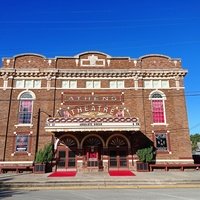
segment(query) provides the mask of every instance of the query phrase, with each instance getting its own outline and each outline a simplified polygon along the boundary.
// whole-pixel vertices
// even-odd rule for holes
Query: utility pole
[[[40,123],[40,117],[41,111],[39,107],[37,115],[37,126],[36,137],[35,150],[35,156],[36,158],[36,154],[38,150],[39,138]]]

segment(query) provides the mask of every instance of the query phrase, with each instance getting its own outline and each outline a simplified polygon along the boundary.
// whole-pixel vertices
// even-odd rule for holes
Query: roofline
[[[132,58],[127,56],[126,58],[126,56],[122,57],[124,56],[118,57],[113,57],[105,53],[98,51],[86,51],[81,53],[74,55],[76,56],[56,56],[53,58],[48,58],[45,56],[40,54],[34,53],[23,53],[15,55],[12,57],[3,57],[2,60],[6,59],[10,59],[19,57],[24,56],[38,56],[44,59],[78,59],[81,55],[88,54],[93,54],[91,53],[96,54],[94,53],[99,54],[101,54],[106,56],[107,58],[112,59],[122,59],[137,60],[141,60],[148,57],[152,57],[156,56],[158,57],[162,57],[172,60],[177,60],[181,61],[181,59],[179,58],[172,58],[169,56],[162,54],[148,54],[141,56],[138,58]]]
[[[94,53],[101,54],[107,56],[109,58],[111,58],[111,56],[105,53],[98,51],[87,51],[80,53],[74,56],[74,58],[79,58],[81,55]]]
[[[38,56],[44,58],[45,59],[47,58],[43,55],[35,53],[21,53],[23,54],[19,54],[12,56],[15,58],[23,56],[29,56],[33,55],[34,56]]]
[[[172,59],[172,58],[166,55],[160,54],[147,54],[142,56],[141,56],[138,58],[139,60],[147,57],[154,57],[152,56],[163,57],[168,59]]]

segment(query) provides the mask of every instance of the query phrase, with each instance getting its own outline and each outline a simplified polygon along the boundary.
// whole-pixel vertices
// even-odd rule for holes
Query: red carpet
[[[59,171],[51,173],[48,177],[71,177],[76,176],[76,171]]]
[[[110,170],[109,173],[110,176],[134,176],[136,175],[132,172],[128,170]]]

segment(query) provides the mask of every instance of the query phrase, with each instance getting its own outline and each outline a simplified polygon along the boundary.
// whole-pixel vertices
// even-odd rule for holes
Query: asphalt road
[[[172,189],[113,189],[105,190],[107,189],[91,190],[50,190],[28,191],[0,191],[0,199],[17,200],[27,199],[30,200],[133,200],[131,199],[138,200],[200,200],[200,188],[194,188],[182,189],[174,188]]]

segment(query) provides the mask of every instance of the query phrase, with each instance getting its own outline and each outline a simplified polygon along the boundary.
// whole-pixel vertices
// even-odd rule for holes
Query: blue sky
[[[36,0],[32,1],[24,0],[1,0],[0,13],[0,58],[5,57],[13,56],[17,54],[30,52],[42,54],[48,57],[62,56],[72,56],[81,52],[92,50],[102,51],[113,56],[128,56],[136,58],[146,54],[158,53],[167,55],[173,58],[181,58],[183,65],[189,72],[185,79],[187,105],[190,133],[200,133],[200,119],[199,115],[200,93],[199,81],[200,65],[200,0],[109,0],[103,0],[99,1],[91,0]]]

